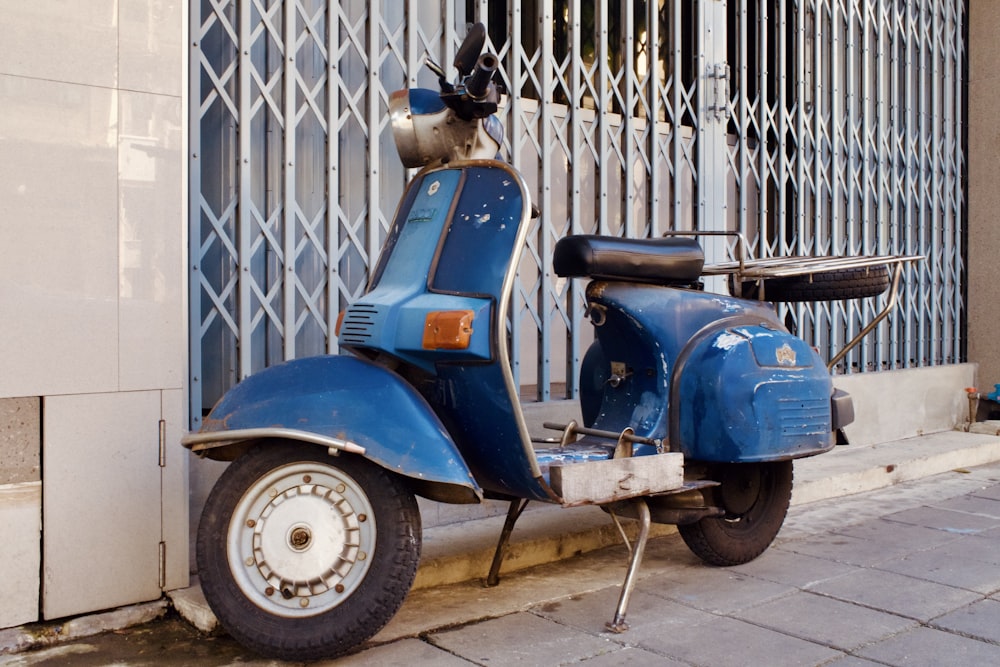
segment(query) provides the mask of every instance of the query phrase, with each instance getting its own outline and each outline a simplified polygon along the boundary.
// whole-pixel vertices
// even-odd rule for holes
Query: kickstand
[[[489,573],[485,581],[486,587],[493,587],[498,585],[499,581],[499,571],[508,546],[509,540],[515,524],[517,520],[529,502],[528,499],[514,499],[510,503],[507,515],[496,549]]]
[[[622,633],[628,630],[628,625],[625,621],[626,611],[646,545],[650,530],[651,519],[649,509],[644,499],[638,497],[633,501],[638,512],[639,532],[634,547],[630,546],[626,537],[625,542],[630,554],[627,572],[613,620],[605,624],[607,629],[615,633]],[[618,524],[617,518],[612,514],[617,526]]]

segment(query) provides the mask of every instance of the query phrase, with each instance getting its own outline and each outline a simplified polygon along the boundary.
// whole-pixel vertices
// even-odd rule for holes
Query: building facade
[[[45,0],[35,3],[4,1],[0,9],[3,38],[0,42],[0,244],[6,257],[0,272],[0,308],[2,312],[0,359],[0,560],[9,568],[8,585],[0,596],[0,628],[158,598],[163,588],[186,585],[188,578],[187,456],[175,444],[186,426],[185,389],[185,84],[182,67],[185,7],[176,2],[112,0],[78,3]]]
[[[529,401],[575,397],[573,370],[589,340],[580,286],[552,275],[549,256],[556,239],[572,232],[653,237],[672,229],[742,233],[755,257],[801,254],[922,254],[928,260],[907,270],[901,309],[837,370],[852,373],[974,361],[984,382],[1000,381],[1000,353],[993,328],[999,314],[992,270],[1000,235],[993,218],[992,162],[1000,152],[991,97],[1000,8],[954,0],[833,2],[826,0],[721,0],[644,2],[535,0],[406,3],[302,0],[94,0],[84,9],[56,0],[22,3],[2,0],[0,55],[0,167],[3,209],[0,244],[7,252],[0,280],[0,561],[17,564],[0,602],[0,628],[149,600],[188,582],[190,525],[219,466],[190,462],[177,441],[229,385],[283,359],[337,351],[333,327],[338,312],[362,292],[407,174],[396,158],[385,111],[388,92],[409,85],[433,86],[422,60],[450,63],[468,21],[484,20],[509,94],[503,106],[506,156],[525,173],[542,213],[523,260],[512,322],[515,371]],[[836,349],[874,314],[875,304],[850,302],[786,308],[787,322],[823,351]],[[734,243],[708,242],[710,261],[732,256]]]

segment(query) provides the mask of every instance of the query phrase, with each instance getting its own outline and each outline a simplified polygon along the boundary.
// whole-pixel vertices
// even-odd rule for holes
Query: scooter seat
[[[595,235],[574,235],[559,240],[555,246],[553,267],[557,275],[565,277],[578,277],[648,283],[663,285],[692,283],[700,277],[704,262],[704,251],[695,239],[680,237],[669,237],[649,239],[632,239]]]

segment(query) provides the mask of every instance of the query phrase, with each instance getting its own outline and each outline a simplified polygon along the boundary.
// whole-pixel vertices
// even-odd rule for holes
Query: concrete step
[[[886,487],[952,470],[968,468],[1000,460],[1000,436],[992,434],[945,431],[879,444],[840,447],[824,455],[796,462],[792,504],[797,505],[822,501]],[[514,529],[501,574],[552,562],[619,543],[622,537],[607,514],[596,507],[563,508],[539,503],[524,512]],[[414,589],[429,588],[485,577],[488,572],[497,540],[504,522],[504,516],[493,516],[454,524],[433,527],[424,531],[423,551]],[[179,613],[201,630],[211,632],[217,625],[196,583],[189,588],[169,594]],[[652,536],[663,536],[677,531],[674,526],[654,525]],[[632,538],[635,522],[625,520],[622,525]]]

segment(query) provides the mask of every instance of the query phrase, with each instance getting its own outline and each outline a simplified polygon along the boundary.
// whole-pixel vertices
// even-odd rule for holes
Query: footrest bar
[[[571,428],[572,432],[582,435],[586,435],[614,440],[624,439],[630,442],[649,445],[657,447],[662,447],[662,441],[655,439],[634,435],[634,433],[628,433],[629,429],[620,433],[584,427],[572,423],[569,425],[564,425],[548,422],[542,424],[547,429],[561,431],[566,431]]]

